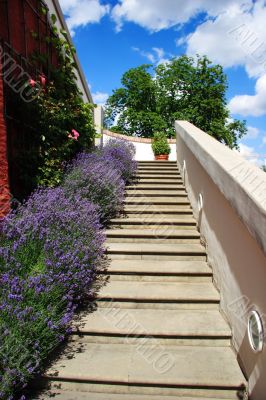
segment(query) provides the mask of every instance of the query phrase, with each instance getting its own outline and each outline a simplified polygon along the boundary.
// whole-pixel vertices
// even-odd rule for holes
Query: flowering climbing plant
[[[24,142],[28,142],[28,151],[19,152],[19,165],[18,172],[21,176],[23,186],[28,188],[27,193],[39,185],[54,187],[61,182],[65,163],[70,161],[77,153],[88,150],[93,145],[95,134],[93,119],[94,104],[83,103],[82,94],[77,85],[76,71],[77,66],[74,57],[75,49],[69,45],[66,32],[62,30],[59,33],[55,25],[56,19],[52,17],[54,35],[52,39],[48,37],[43,39],[52,40],[52,45],[57,50],[58,62],[56,66],[49,65],[49,79],[42,72],[36,77],[31,77],[25,84],[29,86],[33,101],[25,102],[20,96],[13,93],[11,109],[17,110],[17,120],[21,121],[23,126],[27,126]],[[40,54],[34,53],[31,57],[31,64],[39,68],[43,64],[45,70],[47,62]]]

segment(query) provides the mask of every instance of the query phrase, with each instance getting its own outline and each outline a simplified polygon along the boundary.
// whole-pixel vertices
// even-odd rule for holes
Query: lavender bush
[[[91,295],[96,274],[99,269],[104,267],[104,249],[103,245],[105,238],[99,220],[98,207],[92,204],[78,195],[68,198],[61,188],[55,189],[44,189],[36,191],[24,205],[20,206],[16,212],[12,212],[2,223],[1,230],[0,265],[1,278],[0,296],[1,300],[0,311],[1,326],[0,331],[0,399],[11,399],[14,388],[22,387],[40,366],[42,362],[52,349],[64,338],[74,311],[78,303]]]
[[[101,216],[101,220],[105,221],[114,216],[121,210],[124,198],[125,182],[122,178],[120,170],[116,168],[113,158],[107,155],[97,154],[98,153],[91,154],[81,153],[69,168],[69,172],[67,173],[63,183],[64,189],[69,197],[75,196],[76,192],[83,198],[87,199],[99,206],[99,211]]]
[[[81,153],[68,167],[62,187],[51,189],[40,189],[34,192],[26,202],[21,205],[0,223],[0,399],[7,400],[13,399],[13,393],[25,386],[34,373],[38,372],[47,356],[69,332],[70,322],[77,305],[91,298],[96,285],[98,273],[106,266],[104,243],[105,239],[101,224],[120,211],[123,203],[125,183],[129,181],[135,172],[136,164],[133,160],[134,148],[125,141],[109,141],[107,145],[91,154]]]
[[[103,147],[100,152],[104,158],[112,159],[113,165],[116,169],[120,171],[122,178],[128,183],[132,177],[136,173],[137,164],[134,159],[135,149],[133,143],[123,140],[114,139],[110,139]]]

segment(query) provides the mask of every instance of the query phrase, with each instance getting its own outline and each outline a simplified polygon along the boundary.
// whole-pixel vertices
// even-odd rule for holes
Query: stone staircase
[[[72,335],[66,351],[46,373],[45,378],[49,383],[50,391],[40,395],[37,399],[79,400],[87,399],[94,400],[167,400],[239,399],[244,398],[246,382],[238,364],[236,356],[230,345],[231,331],[219,310],[219,294],[212,282],[212,272],[207,263],[206,248],[201,244],[200,236],[182,180],[175,163],[169,162],[139,162],[136,182],[127,187],[127,195],[125,203],[125,215],[113,220],[111,228],[107,232],[108,255],[111,259],[110,281],[102,290],[99,297],[97,311],[84,316],[82,327]]]

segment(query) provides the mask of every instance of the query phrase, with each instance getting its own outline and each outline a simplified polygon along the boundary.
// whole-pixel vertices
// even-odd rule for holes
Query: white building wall
[[[130,140],[129,136],[127,140],[131,142],[135,146],[136,150],[135,159],[138,161],[150,161],[154,160],[154,155],[152,150],[151,143],[135,142]],[[176,144],[171,143],[170,145],[171,149],[171,152],[169,156],[169,160],[172,161],[176,161]],[[112,137],[104,133],[103,136],[103,143],[105,143],[110,139],[115,139],[115,137]]]
[[[100,134],[102,133],[104,117],[103,107],[99,105],[97,105],[97,106],[94,110],[94,120],[95,128],[97,133]]]

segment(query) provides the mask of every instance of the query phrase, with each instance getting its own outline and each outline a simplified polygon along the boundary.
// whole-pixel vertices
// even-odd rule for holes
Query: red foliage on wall
[[[8,177],[8,171],[7,150],[7,137],[6,126],[4,116],[4,106],[3,85],[3,81],[1,75],[1,60],[0,63],[0,218],[4,217],[8,212],[10,208],[10,197]]]
[[[27,121],[21,121],[19,112],[12,104],[16,104],[13,100],[21,94],[14,91],[8,81],[5,77],[7,68],[11,68],[10,78],[16,78],[20,70],[32,79],[40,81],[40,75],[49,80],[50,74],[51,66],[58,67],[59,63],[57,50],[53,43],[53,39],[55,35],[52,28],[50,18],[46,4],[43,0],[0,0],[0,61],[4,74],[4,78],[0,72],[0,183],[0,218],[9,211],[10,189],[14,195],[20,199],[24,197],[24,187],[20,178],[23,172],[17,156],[22,151],[30,151],[31,142],[24,142],[22,148],[20,144],[24,137],[23,133],[26,129]],[[18,68],[12,69],[7,61],[9,57]]]

